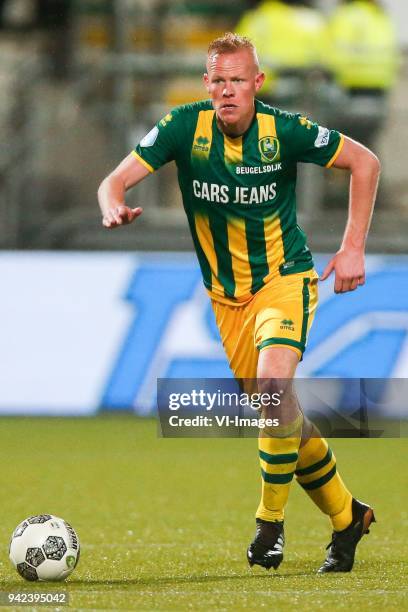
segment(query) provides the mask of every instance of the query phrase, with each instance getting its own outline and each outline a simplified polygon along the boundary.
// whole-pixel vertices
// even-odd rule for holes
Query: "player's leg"
[[[289,377],[294,375],[297,364],[295,359],[290,369],[283,360],[281,365],[275,363],[273,350],[265,352],[268,347],[276,347],[281,343],[287,346],[301,358],[306,346],[307,338],[313,319],[317,304],[317,284],[316,275],[312,272],[307,272],[277,279],[269,292],[279,295],[279,299],[273,302],[274,308],[271,308],[270,297],[266,294],[266,300],[260,295],[261,306],[257,315],[256,334],[256,344],[260,347],[259,376],[267,378],[269,371],[278,376],[284,372]],[[338,472],[335,458],[327,443],[305,419],[301,443],[298,452],[299,457],[296,469],[297,480],[322,512],[330,516],[334,530],[340,531],[349,526],[352,520],[352,496],[345,486]]]
[[[299,359],[298,353],[286,347],[274,346],[262,350],[259,355],[257,377],[259,392],[269,397],[279,394],[280,405],[265,405],[262,410],[262,418],[279,421],[279,426],[266,427],[260,430],[258,444],[262,478],[262,489],[261,500],[255,517],[267,521],[282,521],[284,517],[284,509],[298,460],[298,452],[301,440],[303,417],[295,394],[292,387],[292,382]]]
[[[280,405],[264,405],[261,416],[275,423],[279,421],[279,426],[266,427],[260,430],[258,445],[262,479],[261,490],[261,499],[256,514],[256,535],[247,552],[250,565],[258,564],[268,569],[272,567],[277,568],[283,559],[284,531],[283,525],[284,511],[297,462],[303,422],[303,417],[295,394],[292,387],[292,382],[299,359],[299,353],[290,348],[273,345],[261,351],[258,360],[257,379],[259,392],[270,398],[279,393]]]
[[[344,484],[337,470],[336,459],[326,440],[321,437],[317,429],[313,425],[305,438],[303,438],[299,449],[299,456],[295,474],[298,482],[307,494],[323,513],[329,516],[334,529],[338,531],[344,529],[350,524],[352,516],[352,496]]]
[[[279,418],[280,427],[262,430],[259,439],[259,448],[262,474],[263,478],[261,500],[256,517],[268,521],[283,520],[283,509],[286,501],[298,458],[303,416],[293,388],[292,381],[306,345],[307,335],[311,325],[317,304],[317,275],[312,271],[291,275],[276,278],[256,296],[255,344],[259,352],[257,371],[259,391],[272,393],[282,391],[280,406],[276,407],[265,407],[262,416]],[[282,463],[285,454],[293,460],[289,464]],[[265,461],[264,456],[270,456],[269,464]],[[286,479],[282,476],[286,471]]]
[[[250,546],[247,552],[248,560],[251,564],[258,563],[266,567],[276,567],[282,559],[283,535],[283,524],[281,520],[282,509],[286,501],[288,485],[286,480],[292,480],[297,460],[297,449],[300,440],[301,420],[294,425],[297,429],[295,435],[294,454],[288,458],[287,442],[288,436],[281,443],[283,450],[279,450],[278,438],[274,437],[275,443],[272,450],[267,438],[260,442],[260,458],[263,477],[262,481],[271,492],[266,503],[271,506],[262,510],[267,513],[270,520],[263,525],[263,529],[256,542],[254,551]],[[259,357],[259,353],[254,343],[256,312],[251,305],[240,306],[236,307],[213,301],[212,305],[223,344],[228,360],[236,378],[240,380],[242,388],[248,393],[258,392],[258,382],[257,378]],[[276,374],[285,375],[294,372],[298,359],[297,355],[284,347],[283,356],[278,348],[274,348],[277,358],[276,365],[285,363],[285,369],[276,370]],[[277,456],[278,464],[270,466],[270,460],[272,451]],[[287,459],[290,460],[290,474],[283,472],[287,467]],[[271,479],[279,480],[277,485],[266,482]],[[259,518],[257,522],[257,529],[262,526],[263,521]],[[292,434],[293,424],[289,424],[287,431]],[[277,490],[277,496],[272,494],[273,489]],[[278,469],[274,477],[274,467]],[[259,370],[260,374],[264,375],[263,370]],[[265,348],[265,355],[269,352]],[[281,460],[286,460],[284,465]]]
[[[317,300],[317,290],[314,286],[313,277],[306,284],[301,275],[297,275],[303,286],[301,290],[303,314],[298,315],[296,321],[284,316],[281,311],[269,308],[271,300],[267,292],[263,292],[260,302],[261,308],[254,308],[254,302],[249,306],[230,306],[213,301],[213,308],[225,351],[231,367],[236,377],[242,379],[249,378],[249,384],[256,377],[258,365],[260,379],[268,378],[265,370],[275,373],[277,378],[293,377],[298,361],[302,354],[299,348],[303,348],[312,322]],[[325,442],[311,434],[311,427],[305,418],[303,422],[304,436],[304,444],[299,450],[298,469],[309,468],[318,463],[324,455]],[[340,498],[347,499],[347,490],[334,492],[334,484],[340,485],[341,480],[338,476],[329,487],[322,486],[321,491],[316,491],[310,496],[324,512],[323,504],[333,504],[333,508],[337,509]],[[280,347],[276,344],[268,351],[268,338],[273,338],[282,333],[281,326],[285,322],[289,338],[285,338],[286,342],[294,340],[293,350],[284,347],[284,355],[272,352]],[[274,520],[264,521],[258,518],[269,531],[267,541],[283,542],[283,524],[280,530],[280,521]],[[259,351],[255,348],[252,338],[255,332],[257,347],[266,339],[266,346],[260,349],[260,353],[265,355],[258,364]],[[361,514],[361,506],[355,509],[351,526],[355,524]],[[290,332],[301,327],[302,331],[301,337],[296,340]],[[361,536],[352,528],[351,541],[358,540]],[[290,302],[283,307],[286,314],[292,307]],[[295,296],[300,294],[295,278]],[[342,520],[341,509],[337,518]],[[269,557],[268,568],[273,565]],[[281,488],[282,499],[286,493]],[[271,359],[275,363],[271,371]],[[331,469],[334,464],[330,464],[327,469]],[[271,513],[270,517],[279,515]],[[263,441],[260,445],[269,444]],[[276,287],[272,288],[276,295]],[[291,320],[294,325],[288,325]],[[280,359],[273,359],[274,355]],[[272,561],[279,561],[276,557]],[[297,360],[292,354],[297,355]],[[299,413],[294,413],[295,418]],[[295,310],[299,310],[295,304]],[[286,416],[290,416],[289,410]],[[292,426],[292,430],[297,428]]]
[[[246,305],[238,306],[233,306],[212,300],[212,306],[221,339],[230,367],[233,372],[236,379],[244,379],[255,380],[256,376],[258,356],[258,352],[253,344],[254,323],[255,318]]]
[[[281,402],[278,407],[263,407],[262,417],[278,417],[279,427],[262,428],[258,440],[262,482],[261,498],[256,515],[257,530],[255,538],[248,550],[248,559],[251,565],[255,563],[267,567],[277,567],[282,559],[284,509],[297,464],[303,421],[303,416],[293,389],[292,381],[298,364],[305,348],[307,336],[317,303],[317,274],[311,272],[276,278],[257,294],[254,306],[256,313],[255,333],[254,340],[259,353],[257,371],[257,381],[260,392],[269,394],[280,393]]]
[[[295,474],[299,483],[321,511],[330,517],[334,530],[341,531],[350,525],[352,518],[352,495],[345,486],[337,470],[336,461],[334,454],[318,431],[308,420],[303,417],[303,425],[302,438],[297,450],[298,457]],[[274,349],[262,351],[259,358],[258,369],[259,382],[261,390],[272,392],[276,391],[275,387],[283,388],[294,375],[298,360],[296,353],[287,349],[275,347]],[[268,416],[272,417],[278,415],[281,423],[284,428],[290,427],[291,422],[298,424],[297,419],[302,419],[302,414],[296,396],[292,390],[288,389],[282,398],[282,403],[277,409],[273,408]],[[266,520],[283,519],[283,508],[279,513],[267,511],[269,506],[265,501],[268,497],[268,487],[263,489],[263,498],[256,516]],[[279,430],[272,429],[270,439],[264,434],[259,437],[260,451],[266,451],[267,444],[271,450],[275,446],[283,447],[281,440],[276,438],[279,434]],[[294,440],[290,440],[292,446],[298,443]],[[272,373],[272,378],[268,379],[268,373]]]
[[[362,536],[367,533],[370,525],[375,520],[372,508],[353,498],[343,482],[337,469],[335,456],[316,428],[313,426],[302,441],[295,473],[299,483],[321,511],[330,517],[333,527],[332,539],[327,557],[318,573],[341,572],[350,571],[353,566],[356,547]]]

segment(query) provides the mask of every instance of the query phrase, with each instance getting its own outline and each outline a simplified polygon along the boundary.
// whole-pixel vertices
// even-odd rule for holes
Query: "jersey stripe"
[[[264,227],[263,215],[260,211],[254,212],[248,211],[246,218],[246,231],[247,245],[252,278],[252,282],[250,292],[254,293],[264,285],[263,279],[268,275],[269,270],[266,253],[266,249]],[[251,139],[244,137],[243,150],[243,165],[250,167],[254,162],[254,157],[261,165],[258,143],[258,129]],[[243,184],[245,185],[245,178]]]
[[[241,164],[243,159],[243,141],[242,136],[235,138],[230,138],[226,135],[224,135],[224,160],[227,165],[232,165]]]
[[[248,217],[246,220],[246,230],[247,242],[252,278],[251,293],[255,293],[263,284],[263,280],[269,273],[269,268],[267,258],[264,224],[262,218],[258,218]]]
[[[277,136],[275,120],[275,117],[272,115],[260,113],[257,113],[259,139],[269,136],[275,137]]]
[[[213,238],[210,228],[208,216],[203,214],[196,213],[194,217],[197,236],[199,242],[210,267],[211,271],[209,275],[211,279],[204,279],[208,282],[211,282],[212,290],[222,295],[224,293],[223,288],[218,281],[217,277],[218,275],[218,263],[216,257]]]
[[[199,112],[192,147],[192,156],[204,160],[208,160],[212,144],[213,131],[212,127],[215,110],[204,110]]]
[[[266,253],[269,270],[269,274],[271,274],[278,269],[280,265],[284,262],[284,249],[282,237],[282,232],[280,219],[277,211],[276,213],[264,219],[264,227],[266,247]]]
[[[252,276],[247,245],[246,227],[244,219],[233,217],[228,217],[228,246],[232,257],[231,261],[235,287],[235,295],[241,296],[249,293],[252,285]],[[224,134],[224,161],[227,166],[243,164],[243,137],[231,138]]]
[[[216,257],[217,261],[218,279],[224,289],[224,295],[227,297],[235,297],[235,282],[233,272],[231,254],[228,247],[228,231],[226,218],[214,211],[214,213],[210,212],[209,219],[209,225],[212,235],[217,237],[217,240],[214,244]]]
[[[188,219],[193,241],[195,247],[199,262],[203,277],[204,284],[207,288],[211,289],[212,274],[209,262],[207,256],[204,251],[202,247],[197,234],[197,230],[194,216],[188,215]]]
[[[285,261],[283,240],[282,237],[282,230],[278,211],[275,214],[264,219],[264,230],[266,246],[266,257],[269,270],[267,274],[272,274],[279,266],[279,265]],[[277,137],[275,117],[272,115],[257,113],[258,123],[258,140],[268,136]]]
[[[248,252],[245,219],[230,217],[228,220],[228,238],[229,250],[232,256],[232,267],[235,283],[235,293],[239,296],[245,295],[249,293],[253,284]]]

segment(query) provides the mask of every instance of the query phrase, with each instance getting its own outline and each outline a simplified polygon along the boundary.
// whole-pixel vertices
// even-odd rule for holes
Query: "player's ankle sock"
[[[295,473],[299,483],[322,512],[330,516],[334,530],[340,531],[348,527],[352,519],[351,503],[352,495],[345,486],[337,470],[335,457],[325,440],[320,437],[311,437],[299,450],[299,457]]]
[[[281,430],[264,430],[258,440],[259,455],[262,479],[262,494],[260,503],[256,513],[256,517],[267,521],[282,521],[284,517],[284,507],[288,497],[290,485],[292,481],[298,459],[298,451],[300,443],[300,433],[303,418],[301,414],[296,421],[290,425],[279,428]]]

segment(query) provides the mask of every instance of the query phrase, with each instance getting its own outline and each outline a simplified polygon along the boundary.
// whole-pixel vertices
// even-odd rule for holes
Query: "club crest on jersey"
[[[269,163],[279,159],[280,147],[279,140],[275,137],[267,136],[260,139],[258,145],[259,150],[261,154],[261,158],[263,162]]]

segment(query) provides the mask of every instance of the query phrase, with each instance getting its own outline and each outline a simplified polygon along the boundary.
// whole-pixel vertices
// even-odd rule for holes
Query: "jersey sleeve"
[[[291,158],[295,161],[315,164],[328,167],[332,166],[340,153],[344,143],[344,136],[336,130],[332,130],[321,126],[300,115],[291,115],[288,119],[285,129],[285,144]]]
[[[135,148],[132,153],[150,172],[153,172],[166,163],[176,159],[181,149],[183,137],[183,128],[184,122],[181,113],[178,109],[174,109],[159,121],[146,135]]]

